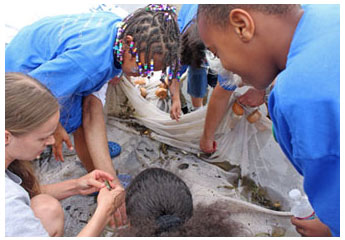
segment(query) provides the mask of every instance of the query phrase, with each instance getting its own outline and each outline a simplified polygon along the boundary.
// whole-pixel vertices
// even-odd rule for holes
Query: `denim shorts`
[[[188,71],[188,84],[187,93],[193,97],[198,98],[202,98],[205,96],[208,84],[207,79],[207,69],[203,67],[199,68],[195,68],[191,66],[189,66]]]

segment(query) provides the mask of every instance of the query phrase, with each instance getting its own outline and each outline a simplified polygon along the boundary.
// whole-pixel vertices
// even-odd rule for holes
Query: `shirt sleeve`
[[[44,228],[40,221],[34,214],[30,206],[30,201],[28,195],[23,194],[24,192],[15,190],[19,188],[16,186],[10,186],[6,181],[6,190],[5,213],[5,233],[6,237],[49,237],[48,232]]]
[[[218,74],[218,81],[220,86],[224,89],[228,91],[233,91],[238,87],[235,85],[233,85],[229,83],[227,79],[223,78],[222,76]]]
[[[333,236],[340,236],[340,188],[339,184],[340,180],[340,162],[338,156],[326,156],[322,158],[303,160],[304,189],[315,212],[322,222],[330,228]]]

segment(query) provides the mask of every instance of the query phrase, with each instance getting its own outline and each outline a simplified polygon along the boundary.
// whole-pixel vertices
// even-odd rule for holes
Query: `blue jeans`
[[[207,79],[207,69],[203,67],[199,68],[195,68],[191,66],[189,66],[188,77],[188,82],[187,93],[193,97],[198,98],[202,98],[205,96],[208,84]]]

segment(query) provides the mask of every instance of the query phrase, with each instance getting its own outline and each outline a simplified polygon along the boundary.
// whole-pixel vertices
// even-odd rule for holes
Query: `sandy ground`
[[[292,236],[297,236],[289,221],[290,213],[274,211],[249,203],[237,192],[223,186],[229,186],[233,179],[238,177],[239,171],[235,168],[229,171],[226,171],[214,165],[197,158],[194,154],[184,153],[172,147],[168,148],[167,152],[163,151],[160,143],[145,136],[140,134],[140,132],[120,122],[114,118],[109,118],[107,123],[108,139],[119,143],[122,147],[122,151],[120,155],[112,159],[114,165],[119,172],[134,176],[144,169],[150,167],[161,167],[174,173],[183,179],[189,187],[193,195],[194,204],[201,202],[206,204],[218,200],[222,200],[227,202],[229,207],[228,211],[232,218],[243,225],[245,229],[242,236],[273,236],[277,235]],[[74,152],[64,149],[65,162],[58,162],[52,157],[48,160],[48,152],[45,152],[45,157],[40,160],[35,160],[34,164],[39,179],[42,184],[52,183],[82,176],[87,173],[80,161]],[[95,209],[97,200],[95,196],[82,196],[76,195],[61,201],[65,214],[65,236],[76,236],[87,223]],[[103,236],[110,236],[113,232],[104,231]]]

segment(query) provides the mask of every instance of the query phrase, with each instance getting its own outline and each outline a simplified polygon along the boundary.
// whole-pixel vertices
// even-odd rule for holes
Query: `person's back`
[[[309,5],[303,7],[304,13],[298,24],[291,43],[286,65],[286,69],[279,74],[271,95],[269,99],[269,108],[272,119],[277,140],[285,153],[299,172],[305,177],[304,189],[319,218],[330,227],[333,235],[339,236],[339,208],[339,190],[340,126],[340,92],[339,88],[340,82],[340,38],[339,5]]]
[[[66,61],[71,57],[75,62],[76,66],[71,66],[69,79],[73,77],[73,72],[80,74],[80,70],[84,71],[84,78],[91,78],[97,72],[107,70],[108,74],[115,70],[113,66],[114,61],[112,48],[116,34],[117,25],[122,19],[115,14],[108,12],[98,12],[96,13],[90,13],[71,15],[64,15],[44,18],[30,25],[23,28],[8,45],[5,50],[6,57],[5,62],[6,72],[17,71],[28,73],[32,76],[49,85],[53,85],[51,78],[53,74],[54,79],[59,79],[58,69],[50,69],[42,64],[55,59],[60,55],[65,54]],[[53,87],[47,86],[57,93],[56,86]],[[59,59],[61,65],[65,64],[63,59]],[[92,84],[84,81],[84,84],[97,85],[97,83]],[[46,83],[49,76],[50,82]],[[98,58],[104,61],[96,61]],[[105,83],[100,83],[100,87]],[[66,77],[64,74],[61,78]]]
[[[61,122],[68,132],[74,131],[80,123],[80,119],[78,106],[81,105],[82,97],[90,94],[100,89],[107,81],[120,72],[114,65],[113,46],[117,28],[116,24],[122,20],[113,13],[105,12],[98,12],[73,15],[64,15],[44,18],[30,25],[23,28],[8,45],[5,50],[5,66],[6,72],[16,71],[28,74],[37,79],[50,89],[63,107],[61,113]]]

